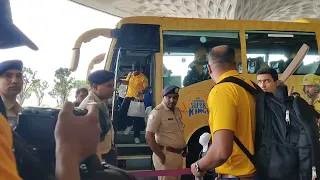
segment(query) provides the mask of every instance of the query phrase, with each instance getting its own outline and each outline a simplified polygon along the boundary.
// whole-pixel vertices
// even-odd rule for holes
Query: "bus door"
[[[121,79],[125,79],[128,73],[132,72],[132,65],[134,62],[138,62],[141,64],[143,73],[148,79],[149,87],[154,88],[155,82],[155,54],[160,52],[160,25],[140,24],[123,24],[120,29],[116,29],[115,33],[112,33],[115,35],[114,39],[115,43],[110,48],[108,56],[112,56],[106,66],[110,71],[114,71],[115,75],[115,80]],[[113,101],[112,114],[112,119],[116,120],[117,115],[116,115],[120,108],[119,94],[117,90],[120,84],[121,83],[115,82]],[[115,122],[118,129],[124,128],[124,124],[119,122]]]

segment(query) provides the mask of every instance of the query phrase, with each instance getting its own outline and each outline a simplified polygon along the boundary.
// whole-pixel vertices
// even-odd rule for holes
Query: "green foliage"
[[[34,71],[30,68],[26,67],[24,67],[22,71],[23,77],[23,88],[21,92],[17,97],[17,101],[18,101],[20,105],[23,105],[24,101],[30,98],[38,80],[35,76],[36,76],[37,72],[38,71]]]
[[[45,94],[45,92],[48,88],[49,86],[47,81],[43,81],[39,79],[38,79],[35,84],[35,86],[33,90],[36,96],[37,100],[37,106],[41,106],[42,104],[43,99]]]
[[[60,107],[67,101],[71,91],[76,86],[76,82],[75,78],[71,77],[70,78],[71,72],[66,68],[60,68],[55,71],[54,87],[49,93],[50,96],[56,99],[56,101],[59,107]]]
[[[81,88],[85,88],[89,89],[90,85],[89,87],[89,83],[88,85],[87,82],[84,80],[75,80],[75,88],[77,89]]]

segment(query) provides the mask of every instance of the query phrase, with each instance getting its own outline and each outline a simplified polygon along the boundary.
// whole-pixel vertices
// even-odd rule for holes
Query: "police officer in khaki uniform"
[[[113,93],[114,85],[114,73],[104,70],[98,70],[89,75],[88,78],[89,84],[90,82],[91,89],[88,95],[82,102],[79,106],[79,108],[84,109],[86,108],[88,103],[93,102],[98,102],[100,105],[99,110],[104,112],[107,118],[110,118],[107,104],[105,103],[108,99],[112,97]],[[104,159],[106,163],[112,165],[117,166],[117,156],[114,145],[114,130],[111,122],[111,127],[104,139],[98,146],[98,150],[97,154],[100,160]]]
[[[21,112],[22,108],[18,102],[16,101],[17,97],[18,94],[21,93],[23,86],[23,76],[22,72],[23,66],[23,62],[20,60],[8,60],[0,63],[0,94],[5,107],[7,116],[10,124],[12,128],[13,127],[16,126],[17,118],[19,113]]]
[[[163,99],[162,103],[153,109],[150,114],[148,120],[146,130],[146,139],[148,144],[153,152],[153,163],[156,170],[174,169],[178,169],[182,168],[182,156],[186,156],[186,143],[184,139],[184,127],[181,118],[182,118],[180,110],[176,106],[179,96],[179,87],[173,85],[169,85],[164,88],[162,92]],[[173,177],[165,176],[158,177],[159,180],[179,180],[180,176]]]
[[[320,77],[314,74],[306,74],[301,85],[305,87],[303,87],[303,91],[310,99],[309,104],[314,106],[315,110],[319,113],[320,113]]]

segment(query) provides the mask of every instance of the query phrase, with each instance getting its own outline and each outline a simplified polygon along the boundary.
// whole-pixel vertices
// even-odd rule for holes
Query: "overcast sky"
[[[0,62],[11,59],[21,59],[24,63],[24,67],[30,67],[38,72],[38,77],[49,82],[52,86],[54,75],[54,71],[60,67],[69,67],[73,46],[77,38],[83,33],[88,30],[96,28],[114,28],[120,19],[116,17],[82,6],[67,0],[11,0],[11,5],[14,23],[39,47],[39,51],[33,51],[26,47],[22,47],[5,50],[0,50]],[[98,54],[107,52],[110,44],[110,40],[104,37],[100,37],[88,43],[83,45],[81,51],[81,56],[78,70],[72,74],[76,79],[83,80],[85,79],[88,63]],[[56,105],[55,100],[48,96],[44,100],[44,104],[52,106]],[[31,99],[23,105],[35,105],[36,101]],[[101,63],[96,69],[102,68],[105,63]],[[74,94],[70,100],[74,100]]]

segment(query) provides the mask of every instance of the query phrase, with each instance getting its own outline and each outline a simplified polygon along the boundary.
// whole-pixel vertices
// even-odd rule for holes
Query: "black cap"
[[[132,69],[136,71],[140,71],[141,65],[139,62],[134,62],[132,65]]]
[[[179,89],[181,89],[177,86],[173,85],[169,85],[165,87],[162,92],[162,96],[165,96],[169,94],[178,94],[179,93]]]
[[[34,50],[38,50],[38,48],[21,30],[13,24],[13,23],[10,4],[9,0],[0,0],[0,49],[4,49],[16,47],[21,46],[27,46],[32,49]]]
[[[102,84],[115,78],[115,77],[114,73],[109,71],[103,70],[98,70],[92,73],[88,76],[88,80],[90,84]]]
[[[6,60],[8,61],[4,61],[0,63],[0,75],[1,75],[7,71],[12,69],[22,71],[23,67],[23,62],[20,60]]]

